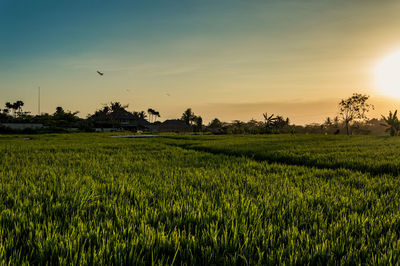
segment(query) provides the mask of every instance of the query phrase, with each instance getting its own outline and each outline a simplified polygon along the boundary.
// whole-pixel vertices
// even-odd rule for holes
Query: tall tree
[[[123,110],[124,112],[125,110],[128,106],[129,105],[123,105],[119,102],[111,102],[110,104],[110,108],[112,112],[118,112]]]
[[[157,118],[160,118],[160,113],[158,111],[154,111],[154,113],[153,113],[155,120],[154,118],[154,122],[157,121]]]
[[[389,132],[391,136],[395,136],[399,135],[400,127],[400,122],[397,116],[397,109],[393,114],[390,110],[388,117],[386,117],[382,115],[382,119],[384,120],[384,123],[380,124],[386,127],[388,127],[385,132]]]
[[[202,132],[203,126],[203,121],[201,116],[196,116],[195,119],[196,131],[198,132]]]
[[[139,118],[141,119],[145,119],[146,118],[146,114],[145,111],[140,111],[138,114]]]
[[[271,130],[271,126],[272,127],[274,123],[277,118],[274,118],[274,114],[273,114],[269,116],[268,116],[267,112],[265,113],[263,113],[263,115],[265,122],[265,126],[267,131]]]
[[[22,114],[22,106],[24,106],[24,102],[20,100],[17,101],[13,103],[8,102],[7,101],[5,105],[6,107],[6,108],[13,111],[13,115],[15,118],[17,114]]]
[[[348,136],[350,134],[349,127],[353,121],[362,121],[367,119],[366,113],[370,111],[369,110],[374,108],[373,104],[366,103],[370,96],[361,94],[355,93],[352,96],[346,99],[342,99],[339,104],[340,115],[344,122],[346,127],[346,132]]]
[[[191,108],[188,108],[182,115],[181,119],[185,124],[190,126],[192,123],[195,117],[195,116]]]
[[[24,102],[20,100],[19,100],[15,102],[14,105],[15,108],[19,115],[20,114],[22,113],[22,106],[24,106]]]
[[[11,115],[15,116],[15,108],[14,110],[15,105],[9,102],[7,102],[6,101],[5,106],[7,109],[8,110],[12,110],[13,114]]]
[[[148,111],[149,122],[152,122],[152,119],[155,113],[155,110],[151,108],[148,108],[147,113]]]
[[[214,119],[210,122],[208,126],[209,128],[218,129],[222,127],[222,122],[217,118]]]
[[[328,127],[332,126],[333,122],[332,124],[332,121],[330,117],[327,117],[324,123],[325,126]]]
[[[61,116],[65,114],[65,112],[63,108],[61,107],[56,107],[56,113],[55,111],[54,116]]]

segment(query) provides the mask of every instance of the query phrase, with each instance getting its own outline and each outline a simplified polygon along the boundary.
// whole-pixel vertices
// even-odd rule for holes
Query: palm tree
[[[194,113],[193,113],[191,108],[188,108],[182,115],[181,120],[184,121],[186,125],[190,126],[193,121],[195,118],[195,117]]]
[[[146,114],[145,111],[140,111],[138,114],[139,119],[145,119],[146,118]]]
[[[268,115],[267,113],[264,113],[263,116],[265,120],[265,126],[268,131],[270,129],[277,118],[272,117],[275,115],[273,114],[269,116]]]
[[[6,102],[5,105],[8,110],[13,110],[13,116],[15,116],[15,113],[14,104],[9,103],[11,102]]]
[[[388,117],[386,117],[382,115],[382,119],[383,119],[385,123],[380,124],[387,127],[386,132],[389,132],[391,136],[396,136],[399,134],[400,126],[400,122],[397,116],[397,109],[393,114],[390,110]]]
[[[152,118],[155,113],[155,110],[151,108],[150,108],[147,110],[149,118],[149,122],[152,122]]]
[[[160,118],[160,113],[158,111],[154,111],[154,114],[153,112],[155,119],[155,121],[157,121],[157,117]]]
[[[7,101],[5,105],[6,107],[6,108],[10,110],[11,108],[13,111],[13,115],[15,118],[17,113],[20,114],[22,113],[22,106],[24,106],[24,102],[20,100],[17,101],[13,103],[8,102]]]
[[[129,105],[124,105],[124,106],[119,102],[111,102],[110,107],[111,111],[114,112],[118,112],[122,110],[125,110],[128,106]]]
[[[22,113],[22,106],[24,106],[24,102],[20,100],[19,100],[15,102],[14,105],[19,114]]]
[[[196,116],[195,119],[196,127],[196,131],[201,132],[203,127],[203,121],[201,116]]]

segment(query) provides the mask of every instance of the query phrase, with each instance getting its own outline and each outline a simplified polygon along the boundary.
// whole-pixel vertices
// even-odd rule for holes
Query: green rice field
[[[0,263],[5,265],[40,264],[63,265],[127,265],[132,264],[191,265],[318,264],[397,264],[400,260],[400,138],[379,136],[285,135],[166,135],[154,138],[112,138],[110,134],[65,134],[34,135],[27,139],[20,135],[0,135]]]

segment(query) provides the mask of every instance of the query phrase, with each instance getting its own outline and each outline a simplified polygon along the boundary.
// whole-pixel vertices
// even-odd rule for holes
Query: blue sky
[[[26,109],[36,113],[37,87],[42,87],[42,111],[52,113],[57,105],[73,111],[80,110],[82,116],[93,112],[106,102],[115,101],[130,104],[130,110],[147,110],[150,106],[160,111],[163,119],[179,117],[185,108],[191,107],[207,121],[216,116],[224,120],[260,118],[263,111],[280,112],[298,123],[310,122],[328,115],[334,115],[336,102],[356,90],[380,97],[372,81],[371,69],[382,56],[400,47],[399,19],[399,4],[394,1],[386,1],[382,4],[375,1],[224,1],[86,1],[0,0],[0,102],[22,99],[26,104]],[[103,78],[97,75],[95,70],[105,71]],[[312,112],[323,106],[325,111]]]

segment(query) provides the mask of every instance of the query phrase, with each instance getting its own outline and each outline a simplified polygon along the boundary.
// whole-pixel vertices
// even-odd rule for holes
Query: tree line
[[[397,110],[389,112],[388,116],[382,115],[380,119],[369,119],[366,114],[375,107],[368,102],[370,96],[362,94],[355,93],[351,96],[341,100],[338,104],[338,115],[332,118],[328,116],[323,123],[314,123],[302,126],[291,124],[289,118],[269,113],[263,113],[263,121],[259,121],[252,119],[247,122],[236,120],[229,122],[223,122],[216,118],[206,125],[203,124],[202,116],[194,114],[191,108],[187,108],[182,114],[179,120],[183,122],[189,129],[195,132],[209,132],[213,134],[250,134],[309,133],[334,134],[379,134],[383,132],[389,133],[392,137],[400,135],[400,122],[397,114]],[[161,123],[158,119],[161,118],[160,112],[148,107],[147,111],[127,111],[128,105],[124,105],[119,102],[112,102],[95,111],[84,119],[77,116],[79,112],[66,111],[61,107],[57,107],[53,114],[46,113],[37,115],[32,115],[28,112],[23,111],[24,102],[20,100],[13,103],[6,102],[3,109],[0,109],[0,123],[39,123],[44,125],[48,131],[57,132],[61,132],[68,131],[69,128],[76,128],[82,131],[92,131],[97,127],[109,127],[116,128],[120,127],[123,123],[135,121],[157,125]],[[6,132],[6,129],[0,127],[1,132]]]

